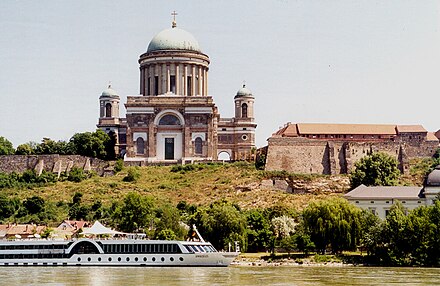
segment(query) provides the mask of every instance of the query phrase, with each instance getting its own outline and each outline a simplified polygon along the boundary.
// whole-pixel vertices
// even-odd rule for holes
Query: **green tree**
[[[361,210],[354,206],[344,199],[338,198],[311,203],[302,213],[304,228],[319,251],[323,254],[329,246],[333,253],[339,253],[344,250],[351,250],[355,249],[359,242],[361,230]]]
[[[72,136],[70,140],[74,154],[103,159],[114,159],[114,154],[108,154],[109,147],[112,143],[110,136],[103,131],[99,129],[94,132],[90,132],[78,133]]]
[[[127,232],[136,232],[144,230],[149,225],[150,221],[153,217],[152,216],[154,208],[154,203],[152,198],[147,196],[142,196],[137,193],[131,192],[125,196],[122,204],[115,209],[114,218],[120,230]]]
[[[16,155],[31,155],[35,153],[33,146],[29,143],[20,144],[17,148],[15,152]]]
[[[161,240],[176,240],[177,238],[174,232],[170,229],[164,229],[157,233],[156,238],[156,239]]]
[[[233,246],[235,241],[238,241],[242,249],[246,252],[246,219],[245,215],[241,213],[238,207],[226,201],[219,201],[211,204],[207,207],[202,208],[198,208],[198,210],[191,220],[191,224],[195,224],[198,228],[201,234],[206,240],[211,242],[217,249],[226,249],[230,242]]]
[[[179,210],[175,207],[169,204],[163,204],[160,208],[156,209],[155,238],[160,239],[158,234],[166,230],[168,234],[170,230],[173,234],[174,239],[184,239],[187,232],[181,223],[181,219]]]
[[[8,197],[2,194],[1,196],[0,194],[0,220],[7,218],[8,218],[14,214],[15,213],[15,209],[14,206],[11,201]]]
[[[10,155],[14,154],[15,151],[11,142],[4,137],[1,137],[0,135],[0,155]]]
[[[271,245],[273,238],[273,234],[269,220],[263,214],[263,210],[254,209],[256,210],[251,210],[246,213],[247,225],[247,232],[246,230],[248,244],[247,251],[252,252],[266,251]]]
[[[38,196],[33,196],[33,197],[26,199],[23,203],[23,205],[26,209],[28,213],[33,214],[38,214],[45,211],[45,200],[42,198]]]
[[[350,180],[352,188],[354,188],[362,184],[369,186],[391,186],[396,185],[398,179],[400,175],[400,172],[398,168],[398,163],[396,159],[391,156],[383,152],[379,152],[372,155],[366,156],[359,160],[355,165],[355,169],[350,176]]]

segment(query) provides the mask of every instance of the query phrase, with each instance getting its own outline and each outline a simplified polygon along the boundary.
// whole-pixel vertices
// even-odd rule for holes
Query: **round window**
[[[249,138],[248,137],[247,135],[242,135],[242,137],[241,137],[243,141],[245,141]]]
[[[77,260],[78,262],[82,260],[81,259],[79,256]]]
[[[118,261],[121,261],[122,260],[121,257],[118,257]]]
[[[138,261],[138,257],[135,257],[134,261],[135,259],[136,263]]]
[[[147,261],[147,257],[144,257],[143,260],[145,263]]]
[[[152,259],[153,263],[156,259],[154,256]]]
[[[101,257],[99,257],[98,259],[99,263],[101,261]]]
[[[163,258],[162,256],[161,261],[164,262],[165,260],[164,256]]]
[[[108,261],[111,262],[112,260],[111,256],[110,258],[109,256]]]
[[[89,256],[87,260],[90,262],[91,260],[91,258]]]
[[[184,260],[183,257],[179,257],[179,260],[182,261]]]
[[[174,258],[172,257],[170,257],[170,261],[174,261]]]

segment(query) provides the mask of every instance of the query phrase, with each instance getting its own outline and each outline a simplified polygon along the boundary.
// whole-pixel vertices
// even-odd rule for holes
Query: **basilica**
[[[110,85],[100,96],[100,114],[98,126],[116,140],[116,152],[123,157],[125,161],[135,161],[141,164],[156,163],[187,163],[197,161],[215,161],[220,157],[232,160],[246,160],[251,158],[255,147],[254,95],[244,84],[234,96],[235,117],[231,118],[221,118],[213,98],[208,91],[208,75],[210,59],[201,49],[198,42],[191,33],[177,27],[175,19],[171,28],[162,31],[152,38],[145,53],[139,56],[140,84],[140,95],[127,96],[125,119],[119,116],[120,97]]]

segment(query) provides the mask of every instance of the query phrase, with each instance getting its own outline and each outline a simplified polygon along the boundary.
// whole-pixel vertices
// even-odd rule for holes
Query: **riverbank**
[[[364,256],[358,253],[341,255],[321,255],[317,254],[307,255],[295,253],[296,254],[285,254],[271,255],[268,253],[244,253],[237,257],[231,265],[242,267],[266,267],[289,266],[296,266],[337,267],[347,267],[365,265],[366,256]]]

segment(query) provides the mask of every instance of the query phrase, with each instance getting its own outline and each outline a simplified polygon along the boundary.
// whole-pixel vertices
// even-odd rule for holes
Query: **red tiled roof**
[[[398,133],[413,133],[411,132],[420,133],[427,132],[425,128],[421,125],[397,125],[397,127],[396,128]]]

